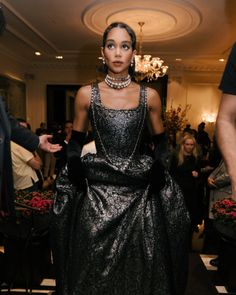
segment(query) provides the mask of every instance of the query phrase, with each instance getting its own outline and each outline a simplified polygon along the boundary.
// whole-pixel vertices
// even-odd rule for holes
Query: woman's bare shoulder
[[[147,89],[148,97],[152,98],[155,97],[153,98],[159,97],[159,93],[158,93],[156,89],[155,91],[155,89],[150,87],[146,87]]]
[[[88,107],[90,105],[91,97],[91,85],[87,85],[80,87],[78,91],[77,90],[76,98],[76,102],[77,104],[84,105]]]
[[[150,107],[159,106],[161,102],[161,100],[158,92],[154,88],[148,87],[147,88],[147,100],[148,104]]]
[[[85,85],[81,87],[80,87],[78,91],[77,90],[77,95],[83,96],[87,96],[91,94],[91,85]]]

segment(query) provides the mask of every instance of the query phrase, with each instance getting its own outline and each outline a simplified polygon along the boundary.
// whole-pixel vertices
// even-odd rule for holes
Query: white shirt
[[[27,164],[27,162],[31,160],[34,156],[32,153],[19,145],[11,141],[11,146],[12,166],[13,170],[14,188],[17,190],[25,189],[30,187],[33,185],[33,181],[35,182],[39,181],[36,173],[34,169]]]

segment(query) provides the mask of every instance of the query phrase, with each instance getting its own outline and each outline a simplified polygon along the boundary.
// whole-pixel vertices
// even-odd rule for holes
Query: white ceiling
[[[46,66],[52,67],[59,64],[80,69],[87,67],[92,67],[99,62],[98,58],[100,54],[101,38],[102,32],[108,24],[114,21],[121,21],[129,23],[138,34],[138,21],[144,21],[143,34],[143,53],[162,57],[172,70],[184,69],[214,71],[222,71],[224,63],[219,62],[218,58],[227,58],[230,48],[236,40],[236,0],[109,0],[0,0],[3,9],[7,24],[6,30],[0,40],[0,51],[24,63],[28,68]],[[64,60],[56,60],[54,55],[63,55]],[[38,57],[34,55],[34,51],[39,51],[43,54]],[[182,61],[175,60],[180,57]]]

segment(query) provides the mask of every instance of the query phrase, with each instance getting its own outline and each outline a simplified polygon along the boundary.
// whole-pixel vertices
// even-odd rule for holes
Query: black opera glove
[[[156,159],[153,163],[151,168],[150,171],[150,191],[153,192],[157,193],[164,188],[166,182],[165,177],[165,168],[159,159]]]
[[[151,168],[150,173],[150,190],[154,192],[158,192],[165,187],[165,169],[167,168],[169,160],[169,153],[167,137],[165,133],[163,132],[164,133],[157,134],[152,136],[152,140],[154,144],[154,162]]]
[[[154,158],[159,160],[165,168],[167,168],[169,164],[170,153],[169,150],[168,144],[168,140],[167,136],[165,132],[161,132],[163,133],[153,135],[152,137],[152,141],[154,145]]]
[[[86,133],[73,130],[72,131],[72,135],[67,147],[67,157],[68,177],[70,181],[70,182],[78,188],[84,190],[86,187],[85,175],[83,166],[81,160],[81,154],[84,143],[86,137]]]

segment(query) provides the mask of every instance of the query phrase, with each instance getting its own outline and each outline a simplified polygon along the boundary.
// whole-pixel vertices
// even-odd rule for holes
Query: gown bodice
[[[118,158],[125,160],[127,164],[137,155],[138,157],[140,140],[143,130],[146,118],[147,100],[146,87],[140,86],[139,104],[136,108],[130,109],[114,109],[108,108],[102,105],[99,89],[97,84],[92,84],[92,92],[90,109],[89,114],[94,134],[97,152],[98,157],[104,157],[109,163],[116,163]]]

